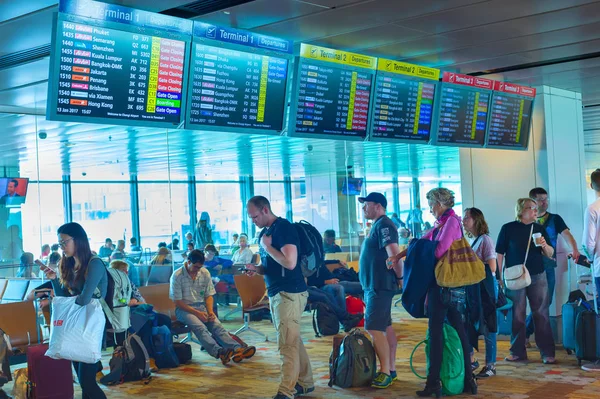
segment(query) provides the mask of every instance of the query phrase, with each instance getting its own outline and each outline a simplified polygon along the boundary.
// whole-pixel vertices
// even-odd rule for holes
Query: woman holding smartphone
[[[82,226],[77,223],[68,223],[61,226],[57,231],[60,246],[63,251],[63,255],[59,263],[57,272],[47,267],[43,269],[48,279],[50,279],[56,296],[77,296],[76,303],[82,307],[90,303],[95,290],[99,289],[102,298],[106,295],[108,281],[106,269],[101,259],[92,255],[87,235]],[[87,399],[103,399],[107,397],[97,384],[96,377],[100,362],[92,364],[73,362],[82,391],[82,398]]]

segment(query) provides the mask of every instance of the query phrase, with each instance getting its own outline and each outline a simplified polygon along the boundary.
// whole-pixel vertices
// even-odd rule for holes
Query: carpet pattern
[[[227,399],[238,398],[270,398],[276,393],[279,377],[279,360],[274,329],[268,321],[250,323],[253,327],[268,334],[271,341],[267,342],[253,333],[245,333],[241,336],[248,344],[255,345],[258,349],[255,357],[238,364],[223,365],[200,350],[199,345],[193,344],[193,361],[176,369],[160,370],[154,374],[150,383],[146,385],[140,382],[127,383],[119,386],[103,387],[108,398],[120,399],[147,398],[178,399],[182,397]],[[505,338],[498,343],[498,375],[480,382],[478,395],[468,397],[505,399],[552,398],[585,399],[600,398],[600,374],[581,371],[574,356],[568,356],[562,348],[557,348],[558,364],[551,366],[542,364],[539,354],[534,348],[529,350],[529,363],[507,363],[502,358],[508,354],[509,342]],[[330,398],[334,399],[367,398],[379,399],[390,398],[414,398],[416,391],[425,383],[411,372],[409,358],[414,346],[424,338],[426,330],[426,320],[414,320],[399,307],[393,311],[394,327],[398,335],[398,352],[396,362],[399,379],[389,389],[379,390],[368,388],[352,389],[328,388],[328,360],[332,342],[332,337],[315,338],[309,313],[303,314],[302,335],[310,357],[317,389],[305,398]],[[420,374],[425,374],[425,359],[423,347],[415,353],[415,368]],[[238,318],[222,323],[230,330],[236,330],[242,323],[238,314]],[[107,366],[111,355],[107,352],[103,358],[103,364]],[[12,386],[8,383],[3,389],[10,395]],[[483,364],[484,353],[476,355]],[[76,384],[76,397],[80,397],[80,390]],[[12,370],[25,366],[17,365]],[[480,344],[483,350],[483,339]]]

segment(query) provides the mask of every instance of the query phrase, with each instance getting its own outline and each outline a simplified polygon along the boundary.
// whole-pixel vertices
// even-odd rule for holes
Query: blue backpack
[[[152,327],[152,345],[155,362],[158,368],[174,368],[180,365],[177,355],[174,349],[172,335],[170,329],[166,326]]]

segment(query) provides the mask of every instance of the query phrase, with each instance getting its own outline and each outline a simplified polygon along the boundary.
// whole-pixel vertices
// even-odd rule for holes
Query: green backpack
[[[444,395],[457,395],[463,393],[464,385],[464,358],[463,351],[460,339],[455,329],[445,322],[443,328],[443,338],[444,342],[443,349],[443,359],[441,367],[440,376]],[[410,363],[411,369],[416,376],[424,380],[427,377],[419,375],[413,366],[413,357],[418,348],[424,343],[427,360],[427,373],[429,373],[429,330],[426,339],[417,344],[411,354]]]

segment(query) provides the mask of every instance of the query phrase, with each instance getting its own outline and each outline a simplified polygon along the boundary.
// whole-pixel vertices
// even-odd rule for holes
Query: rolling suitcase
[[[47,344],[29,346],[27,350],[27,372],[28,376],[30,393],[29,397],[37,399],[70,399],[74,398],[74,388],[71,361],[65,360],[56,360],[49,357],[45,356],[48,346]]]
[[[575,290],[570,293],[569,298],[567,303],[563,304],[562,309],[562,332],[563,346],[568,354],[572,354],[576,347],[576,333],[575,335],[577,317],[584,308],[579,305],[578,300],[581,299],[585,300],[585,295],[579,290]],[[571,270],[573,262],[570,256],[568,258],[568,279],[569,289],[573,290],[572,285]]]
[[[592,303],[580,301],[582,309],[577,316],[575,330],[576,343],[575,347],[575,351],[578,361],[581,366],[582,360],[591,361],[596,361],[600,359],[600,316],[598,313],[598,306],[596,298],[596,287],[594,282],[592,282],[593,298]]]
[[[502,311],[497,309],[497,333],[500,335],[506,335],[510,336],[512,332],[512,308]],[[506,311],[506,317],[505,313]]]

